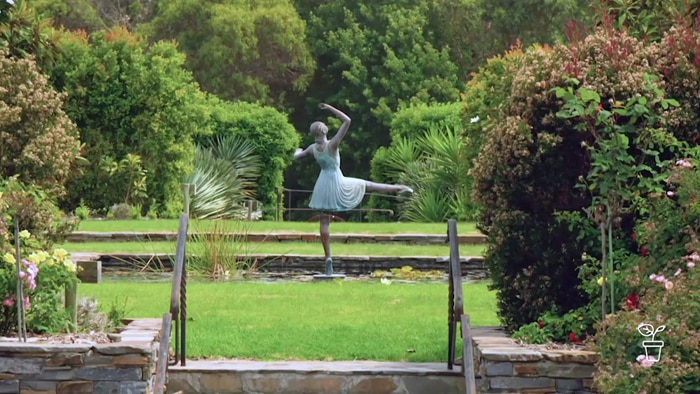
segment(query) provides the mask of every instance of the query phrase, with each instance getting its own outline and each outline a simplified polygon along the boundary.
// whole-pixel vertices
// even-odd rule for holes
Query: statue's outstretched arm
[[[334,107],[327,104],[323,103],[318,106],[322,109],[327,109],[331,111],[334,115],[343,121],[341,126],[337,132],[329,142],[330,148],[336,150],[343,139],[347,133],[350,125],[351,121],[350,117],[341,111]]]
[[[311,154],[312,154],[313,144],[304,149],[303,151],[301,148],[297,149],[294,155],[294,159],[297,160],[305,157]]]

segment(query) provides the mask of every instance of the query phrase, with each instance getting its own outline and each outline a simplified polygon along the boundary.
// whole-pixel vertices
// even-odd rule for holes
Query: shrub
[[[134,207],[126,203],[120,203],[112,206],[109,211],[107,215],[108,219],[124,220],[133,218]]]
[[[24,185],[13,178],[0,182],[0,201],[4,203],[4,208],[0,207],[0,213],[5,213],[16,219],[20,228],[31,232],[41,247],[50,249],[55,242],[62,242],[67,234],[76,229],[78,223],[76,219],[67,217],[57,206],[54,200],[41,187],[34,185]]]
[[[592,153],[584,147],[595,143],[595,131],[576,131],[577,124],[589,122],[589,118],[563,119],[556,117],[564,103],[555,95],[555,87],[565,87],[572,78],[580,82],[581,86],[598,93],[604,109],[614,113],[613,106],[644,94],[645,89],[651,82],[651,88],[663,92],[664,80],[649,81],[647,75],[661,75],[653,66],[660,54],[657,46],[639,41],[621,32],[599,29],[596,33],[567,46],[529,48],[509,70],[514,76],[507,103],[501,106],[499,115],[488,125],[484,144],[475,166],[475,197],[480,206],[479,228],[489,236],[486,258],[498,296],[500,315],[505,325],[512,329],[534,321],[549,310],[561,315],[587,304],[590,296],[581,290],[577,269],[583,262],[581,257],[584,252],[600,260],[600,244],[562,218],[561,213],[576,213],[586,217],[585,209],[591,205],[590,190],[578,187],[581,178],[590,172]],[[626,239],[630,233],[633,221],[622,219],[617,237]],[[641,157],[639,147],[629,146],[630,156],[635,160]],[[662,115],[671,129],[674,110]],[[643,133],[649,130],[643,121],[633,133]],[[620,122],[627,123],[628,118],[621,117]]]
[[[26,313],[25,320],[27,329],[34,332],[54,332],[70,329],[70,317],[63,307],[62,298],[66,286],[74,286],[78,280],[75,276],[76,266],[64,250],[58,249],[51,253],[46,252],[28,230],[19,231],[19,240],[15,239],[14,226],[10,213],[11,208],[10,201],[0,198],[0,297],[3,301],[0,307],[0,335],[8,335],[19,330],[17,324],[18,302],[22,302]],[[19,241],[21,261],[17,261],[16,241]],[[18,296],[18,286],[22,286],[23,297],[20,301]]]
[[[79,154],[79,142],[77,129],[62,109],[65,96],[56,92],[45,76],[39,72],[34,61],[7,57],[6,47],[0,47],[0,123],[0,179],[14,176],[25,184],[34,183],[43,188],[48,195],[56,197],[65,194],[65,184],[71,175],[72,166]]]
[[[273,108],[250,103],[240,102],[233,103],[212,99],[211,104],[213,112],[212,120],[215,137],[224,137],[232,135],[237,135],[251,142],[255,147],[255,154],[261,158],[261,172],[257,188],[257,196],[262,204],[263,218],[268,219],[276,218],[282,207],[282,202],[279,196],[283,187],[284,171],[292,163],[294,151],[299,147],[299,137],[294,128],[288,120],[286,116]],[[198,143],[204,146],[205,138],[198,138]]]
[[[594,346],[601,355],[598,372],[595,376],[596,385],[603,393],[631,392],[682,393],[699,392],[700,384],[700,332],[697,323],[700,319],[700,272],[699,241],[700,224],[700,173],[691,167],[692,161],[683,159],[679,161],[671,180],[674,190],[653,197],[648,219],[638,224],[636,236],[645,248],[645,255],[635,257],[636,264],[631,264],[622,273],[630,290],[623,310],[605,320],[595,337]],[[657,363],[639,356],[648,356],[641,342],[651,338],[644,338],[637,328],[642,324],[650,324],[655,328],[666,326],[665,330],[657,334],[655,340],[662,340],[664,345],[661,354],[655,353]]]

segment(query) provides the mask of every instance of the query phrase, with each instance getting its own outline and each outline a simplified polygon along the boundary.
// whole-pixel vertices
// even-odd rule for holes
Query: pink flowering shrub
[[[700,290],[700,237],[700,174],[694,167],[693,160],[680,159],[676,163],[676,168],[669,179],[669,188],[673,193],[656,196],[651,203],[649,217],[637,226],[637,237],[648,249],[647,256],[637,256],[637,264],[631,264],[621,273],[635,298],[629,297],[624,309],[619,313],[609,316],[604,323],[599,325],[593,347],[602,354],[598,373],[595,377],[596,386],[604,393],[685,393],[700,392]],[[651,348],[650,340],[655,343],[656,348]],[[655,328],[656,332],[652,332],[649,327]]]

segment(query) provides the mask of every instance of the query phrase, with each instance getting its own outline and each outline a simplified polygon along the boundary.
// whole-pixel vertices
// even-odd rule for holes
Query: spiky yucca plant
[[[238,136],[215,137],[209,140],[203,145],[197,147],[195,154],[195,171],[184,181],[195,185],[196,191],[191,201],[190,211],[193,216],[199,218],[231,218],[239,216],[241,211],[241,204],[244,200],[254,198],[254,192],[256,188],[256,180],[260,173],[261,168],[259,158],[252,143]]]

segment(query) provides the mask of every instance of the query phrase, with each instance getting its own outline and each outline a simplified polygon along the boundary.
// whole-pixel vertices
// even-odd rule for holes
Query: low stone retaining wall
[[[449,257],[413,256],[358,256],[333,256],[335,272],[350,275],[366,275],[378,270],[388,270],[405,266],[410,266],[417,270],[440,270],[447,271]],[[100,261],[102,273],[106,274],[123,271],[133,271],[135,267],[142,267],[148,262],[157,262],[157,266],[166,269],[172,269],[172,263],[173,255],[165,254],[125,254],[117,253],[107,254],[85,253],[73,253],[72,258],[79,265],[86,266],[91,262]],[[302,274],[311,274],[325,272],[325,261],[323,257],[318,255],[300,255],[296,254],[274,255],[265,255],[251,254],[244,257],[254,263],[260,272],[280,272]],[[465,280],[479,280],[486,279],[488,273],[482,256],[461,256],[460,261],[461,269]]]
[[[161,324],[161,319],[137,319],[130,322],[121,333],[111,337],[120,342],[104,343],[95,343],[85,339],[66,344],[56,344],[32,338],[25,344],[15,341],[0,341],[0,393],[52,394],[113,393],[151,393],[153,388]]]
[[[438,244],[447,245],[447,236],[439,234],[331,234],[331,241],[335,243],[398,243],[412,245]],[[78,231],[67,235],[67,242],[133,242],[156,241],[174,241],[178,238],[176,232],[152,232],[148,233],[136,232],[90,232]],[[249,242],[320,242],[320,237],[318,233],[249,233],[245,234],[230,234],[231,238],[240,237]],[[465,245],[486,244],[486,236],[481,234],[458,235],[459,243]],[[206,234],[199,235],[190,233],[190,238],[199,237]]]
[[[592,376],[596,370],[595,363],[599,360],[596,352],[578,350],[553,350],[523,347],[510,338],[484,337],[473,337],[475,365],[478,389],[480,393],[565,393],[590,394],[595,392],[592,386]]]

